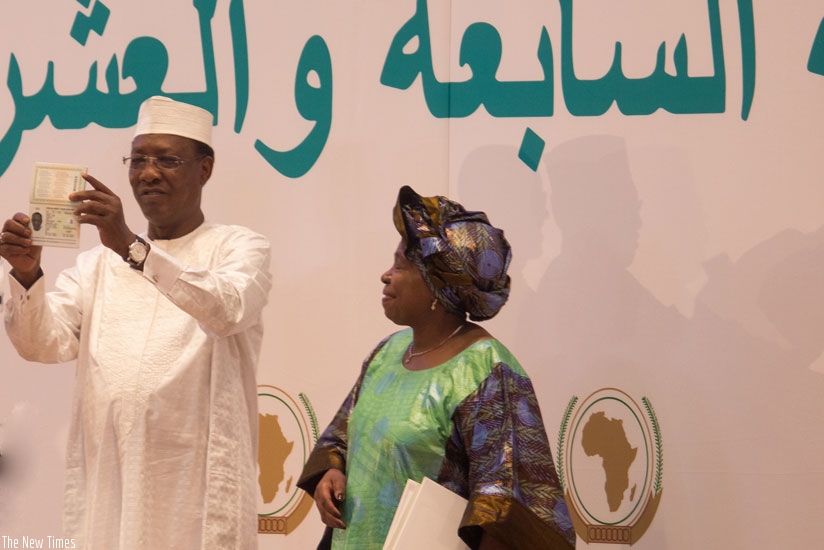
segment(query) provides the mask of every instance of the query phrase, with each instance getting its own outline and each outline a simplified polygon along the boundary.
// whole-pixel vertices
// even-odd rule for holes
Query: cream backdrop
[[[505,231],[514,248],[511,301],[487,327],[514,351],[534,380],[554,452],[568,402],[610,387],[653,403],[663,442],[663,498],[647,532],[631,546],[640,550],[681,549],[817,548],[824,496],[824,313],[824,196],[820,168],[824,103],[821,30],[824,2],[676,1],[431,1],[395,0],[272,2],[219,0],[209,15],[208,3],[105,0],[42,0],[3,5],[0,20],[0,74],[20,76],[18,92],[10,76],[0,96],[2,218],[25,209],[35,161],[79,163],[124,197],[129,224],[141,231],[144,222],[131,197],[120,157],[128,152],[135,111],[128,98],[143,91],[130,76],[158,69],[157,51],[125,49],[139,37],[155,37],[140,44],[166,47],[170,63],[161,90],[218,100],[215,173],[206,188],[205,210],[210,220],[248,225],[271,238],[275,284],[265,314],[266,333],[258,381],[308,400],[322,430],[356,377],[362,360],[380,338],[396,328],[381,313],[379,275],[388,267],[397,241],[390,214],[399,186],[408,184],[423,194],[446,194],[488,214]],[[74,366],[26,364],[3,337],[0,341],[0,538],[60,536],[62,467]],[[287,534],[260,534],[260,548],[312,548],[322,528],[314,509]],[[573,58],[576,78],[591,81],[591,96],[622,97],[644,113],[597,107],[563,91],[572,83],[564,57]],[[76,250],[47,249],[43,258],[47,284],[74,259]],[[269,162],[255,147],[257,141],[282,152],[307,144],[286,161],[304,173],[287,175],[288,165]],[[424,99],[453,81],[452,110],[445,115]],[[415,15],[417,37],[388,59],[393,40]],[[622,43],[622,77],[606,78],[617,42]],[[389,76],[415,78],[407,89],[381,84],[385,65]],[[301,52],[307,52],[304,79],[311,88],[294,92]],[[94,247],[97,233],[85,227],[80,248]],[[208,80],[203,61],[213,49],[215,80]],[[278,490],[292,491],[298,470],[291,469]],[[196,5],[213,33],[204,45]],[[571,16],[573,33],[564,43],[562,12]],[[665,43],[661,61],[671,79],[656,70],[656,51]],[[495,74],[495,34],[500,36],[502,58]],[[710,22],[717,3],[720,35],[712,35]],[[552,49],[537,55],[543,27]],[[245,119],[236,115],[247,96]]]

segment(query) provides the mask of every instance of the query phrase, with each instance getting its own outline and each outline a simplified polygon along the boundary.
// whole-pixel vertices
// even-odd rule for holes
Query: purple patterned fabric
[[[498,363],[478,390],[461,404],[453,414],[453,433],[447,442],[445,459],[437,482],[468,499],[469,504],[460,529],[461,536],[471,547],[480,542],[481,529],[508,541],[512,548],[574,548],[576,536],[552,458],[538,403],[530,379],[511,369],[509,365]]]
[[[404,185],[400,190],[393,214],[394,223],[402,238],[405,255],[418,266],[427,284],[448,311],[461,315],[468,314],[473,321],[486,320],[496,315],[509,296],[510,277],[506,274],[511,258],[511,249],[501,230],[492,226],[484,213],[468,211],[461,205],[442,196],[422,197],[409,187]]]

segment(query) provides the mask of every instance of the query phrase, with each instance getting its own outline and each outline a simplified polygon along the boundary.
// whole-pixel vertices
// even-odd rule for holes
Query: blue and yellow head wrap
[[[400,190],[393,214],[394,223],[402,238],[404,254],[420,269],[426,283],[447,310],[461,316],[468,314],[471,320],[480,321],[493,318],[509,297],[510,279],[507,272],[511,259],[511,248],[501,230],[492,226],[484,213],[468,211],[461,205],[442,196],[422,197],[409,187],[404,185]]]

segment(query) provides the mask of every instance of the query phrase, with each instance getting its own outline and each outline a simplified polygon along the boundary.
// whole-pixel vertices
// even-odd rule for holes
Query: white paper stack
[[[428,478],[424,477],[421,484],[408,479],[382,550],[469,550],[459,537],[457,532],[467,504],[467,500]]]

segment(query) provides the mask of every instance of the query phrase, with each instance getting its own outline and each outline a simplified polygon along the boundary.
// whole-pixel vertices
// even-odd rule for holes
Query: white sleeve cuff
[[[173,286],[179,278],[184,269],[178,261],[157,247],[151,246],[150,251],[145,261],[143,268],[143,275],[154,283],[158,289],[165,295],[169,295]]]

